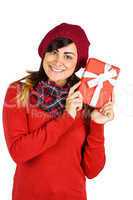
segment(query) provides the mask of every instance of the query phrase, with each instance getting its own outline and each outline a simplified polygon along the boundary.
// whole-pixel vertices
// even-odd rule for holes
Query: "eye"
[[[55,50],[54,50],[50,52],[52,55],[56,55],[58,52]]]
[[[71,59],[69,60],[73,59],[72,56],[66,55],[65,56],[66,59]]]

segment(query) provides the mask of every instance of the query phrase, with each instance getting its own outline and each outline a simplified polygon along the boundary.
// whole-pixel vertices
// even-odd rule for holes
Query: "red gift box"
[[[80,70],[75,73],[81,80],[81,83],[79,87],[79,91],[80,91],[83,97],[83,102],[86,104],[88,104],[93,107],[100,108],[106,103],[109,101],[112,96],[113,88],[115,86],[120,70],[121,69],[117,67],[106,63],[95,58],[90,58],[85,68],[81,68]]]

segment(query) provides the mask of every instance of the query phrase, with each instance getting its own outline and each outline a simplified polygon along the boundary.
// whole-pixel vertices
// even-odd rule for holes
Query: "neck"
[[[67,81],[65,80],[60,80],[58,81],[54,81],[56,84],[60,86],[64,86],[65,85]],[[53,81],[53,80],[48,79],[50,80],[48,81]]]

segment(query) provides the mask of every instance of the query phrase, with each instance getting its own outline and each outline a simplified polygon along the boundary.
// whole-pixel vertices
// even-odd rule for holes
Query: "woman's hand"
[[[109,121],[113,120],[114,118],[114,113],[113,109],[114,101],[114,92],[112,96],[112,101],[110,101],[101,108],[100,110],[96,109],[92,111],[91,115],[91,119],[95,122],[100,124],[104,124],[108,122]]]
[[[79,82],[75,84],[75,85],[70,88],[67,99],[66,98],[66,103],[65,108],[70,115],[75,119],[77,112],[78,111],[82,109],[83,103],[83,98],[80,92],[81,91],[75,91],[79,86],[81,82],[80,80]]]

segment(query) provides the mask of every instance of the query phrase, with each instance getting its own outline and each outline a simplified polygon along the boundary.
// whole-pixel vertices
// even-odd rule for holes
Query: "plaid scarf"
[[[60,86],[55,83],[54,81],[47,80],[43,80],[39,82],[38,83],[34,88],[34,92],[32,92],[32,96],[36,97],[36,103],[38,107],[45,111],[50,113],[52,116],[53,117],[57,117],[62,114],[65,108],[66,98],[67,98],[70,87],[70,83],[67,82],[64,86]]]

